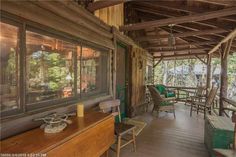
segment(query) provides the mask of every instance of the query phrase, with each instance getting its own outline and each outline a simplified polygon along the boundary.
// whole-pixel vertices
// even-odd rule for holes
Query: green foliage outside
[[[29,79],[30,87],[36,89],[34,88],[39,89],[43,86],[48,88],[51,90],[56,91],[54,90],[59,90],[69,84],[72,80],[67,80],[66,77],[71,74],[69,71],[67,64],[66,59],[62,57],[59,53],[53,52],[49,53],[44,51],[45,52],[40,51],[42,52],[40,57],[37,57],[37,58],[32,55],[29,61]],[[73,78],[73,76],[70,77]]]
[[[197,86],[197,79],[193,72],[194,65],[197,64],[201,64],[201,62],[199,60],[195,59],[186,59],[184,60],[173,60],[163,61],[155,68],[154,83],[157,84],[159,83],[171,86]],[[183,66],[189,66],[190,73],[187,75],[176,75],[171,74],[169,70],[171,69],[175,69],[176,67]],[[192,81],[189,81],[190,80]]]
[[[7,76],[10,78],[8,78],[11,84],[11,85],[15,85],[16,83],[16,76],[15,78],[16,72],[16,52],[14,48],[12,48],[10,49],[9,58],[7,64],[6,70]]]
[[[154,71],[155,71],[154,79],[154,83],[157,84],[159,83],[171,86],[183,86],[196,87],[198,84],[196,76],[193,71],[193,67],[198,64],[203,64],[202,62],[197,59],[187,59],[183,60],[174,60],[162,61],[159,65],[155,67]],[[236,53],[234,53],[228,57],[228,93],[229,97],[236,99]],[[169,69],[171,69],[175,67],[182,66],[180,65],[185,65],[190,67],[190,71],[188,75],[170,75],[169,73]],[[213,58],[212,61],[212,76],[214,75],[213,74],[217,68],[220,68],[220,58]],[[201,79],[202,85],[205,85],[206,81],[206,76],[202,74]],[[219,77],[214,79],[216,79],[220,80],[219,75],[215,75],[214,77]],[[206,57],[204,60],[206,61]]]

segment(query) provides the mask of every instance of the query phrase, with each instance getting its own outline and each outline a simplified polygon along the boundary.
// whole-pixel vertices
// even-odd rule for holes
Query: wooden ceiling
[[[120,27],[120,31],[122,31],[142,47],[146,49],[156,58],[166,58],[178,56],[182,58],[195,57],[203,57],[210,53],[211,53],[215,56],[219,56],[219,50],[221,43],[226,43],[233,38],[230,52],[236,52],[236,39],[234,38],[236,35],[236,0],[113,0],[109,1],[105,0],[89,0],[86,8],[92,12],[99,9],[119,4],[120,3],[124,3],[125,13],[124,21],[125,25]]]
[[[154,1],[152,0],[146,1],[136,0],[125,3],[125,25],[120,27],[120,31],[124,31],[129,36],[156,57],[168,57],[177,56],[181,57],[194,56],[203,56],[208,54],[213,48],[233,31],[235,31],[236,25],[236,0],[225,0],[227,1],[219,0],[158,0]],[[236,51],[236,40],[234,39],[232,43],[231,53]],[[214,52],[215,57],[218,55],[218,51]]]

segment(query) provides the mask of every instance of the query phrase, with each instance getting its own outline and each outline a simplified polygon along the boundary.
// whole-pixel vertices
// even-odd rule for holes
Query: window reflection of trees
[[[1,30],[0,33],[1,46],[0,47],[0,68],[1,66],[0,75],[0,100],[1,112],[10,110],[17,109],[19,104],[18,99],[18,91],[19,67],[18,69],[19,63],[19,56],[18,49],[19,43],[18,34],[19,28],[8,24],[2,23],[0,23]]]
[[[67,42],[57,39],[52,38],[42,35],[40,36],[39,34],[27,31],[27,70],[28,83],[27,90],[28,96],[27,102],[32,103],[36,101],[42,101],[52,99],[67,97],[71,97],[73,94],[73,80],[74,76],[73,69],[72,58],[73,54],[76,50],[76,46]]]

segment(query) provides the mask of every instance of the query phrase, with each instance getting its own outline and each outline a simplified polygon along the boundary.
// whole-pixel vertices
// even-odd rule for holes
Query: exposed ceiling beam
[[[202,35],[211,34],[220,33],[227,32],[226,30],[218,28],[214,29],[210,29],[198,31],[191,31],[179,33],[173,33],[173,37],[177,38],[180,37],[185,37],[198,35]],[[155,35],[151,35],[137,38],[138,41],[146,41],[157,40],[163,38],[168,38],[169,36],[169,34],[165,34],[167,35],[158,35],[160,36]]]
[[[198,0],[196,1],[206,2],[207,3],[220,5],[227,6],[236,6],[236,1],[234,0]]]
[[[222,44],[226,42],[230,39],[235,37],[236,35],[236,28],[223,39],[214,47],[209,51],[209,54],[214,53],[221,45]]]
[[[206,42],[208,41],[204,42],[196,42],[190,43],[178,44],[171,46],[174,47],[186,47],[195,46],[200,45],[198,46],[202,45],[217,44],[217,42],[211,41]],[[148,49],[159,49],[168,48],[172,48],[168,45],[160,45],[148,44],[150,45],[145,48]]]
[[[209,50],[209,48],[189,48],[187,49],[176,49],[162,50],[155,50],[151,51],[151,50],[148,52],[154,53],[158,53],[158,54],[162,53],[166,53],[175,52],[173,53],[178,52],[197,52],[202,51]]]
[[[204,56],[208,54],[206,53],[193,53],[189,54],[181,54],[167,55],[156,56],[154,53],[153,57],[154,55],[154,58],[164,58],[162,59],[166,58],[181,57],[187,57],[191,56],[195,57],[196,55],[199,56],[203,56],[204,54]]]
[[[154,14],[155,16],[155,20],[158,15],[158,19],[178,17],[184,16],[183,15],[179,15],[179,13],[172,13],[163,11],[158,9],[152,8],[150,7],[153,7],[153,4],[149,4],[148,2],[148,7],[146,3],[145,6],[133,5],[133,8],[138,11],[141,12],[145,13],[145,14],[149,13],[150,14]],[[190,27],[185,23],[184,23],[180,25],[177,26],[186,27],[187,29],[191,29],[196,30],[196,27],[198,31],[199,29],[199,27],[204,29],[208,29],[209,27],[212,28],[216,27],[215,25],[203,22],[192,22],[192,23],[194,27]],[[145,17],[147,17],[151,16],[149,15],[147,16]],[[146,2],[141,2],[144,3]]]
[[[178,38],[176,39],[181,39],[187,42],[192,42],[189,44],[194,45],[199,47],[201,45],[194,44],[195,43],[203,42],[206,43],[211,42],[215,42],[213,43],[209,43],[212,44],[216,44],[220,41],[219,40],[215,41],[216,40],[211,40],[207,38],[205,38],[198,36],[193,36],[189,37],[184,37]],[[193,31],[197,31],[199,30],[194,23],[184,23],[186,24],[177,25],[174,26],[173,31],[175,33],[181,33],[187,30],[188,32],[188,30]],[[145,19],[152,20],[156,20],[156,17],[149,13],[147,14],[149,15],[145,15]],[[163,30],[169,33],[170,33],[169,30],[170,32],[169,27],[167,30],[165,27],[161,27],[161,30]],[[187,24],[191,24],[191,27],[196,27],[196,29],[193,29],[189,27],[184,28],[186,27],[182,25],[187,25]],[[152,42],[151,45],[154,46],[155,42],[151,41],[148,42]],[[142,14],[140,15],[142,19],[144,18]],[[160,42],[156,43],[159,44],[159,43]],[[209,47],[207,44],[208,48],[209,48]],[[216,35],[218,34],[213,34]],[[178,31],[177,29],[178,27]],[[202,27],[201,29],[203,29]],[[160,41],[159,39],[158,41]],[[200,44],[202,45],[204,44]],[[209,46],[211,47],[213,46]],[[230,28],[229,29],[230,31]]]
[[[96,1],[92,3],[89,3],[87,9],[91,12],[95,12],[93,11],[97,10],[108,7],[123,3],[129,1],[127,0],[99,0],[101,1]]]
[[[196,58],[200,60],[200,61],[206,65],[207,65],[207,62],[203,60],[197,55],[195,55]]]
[[[162,8],[169,9],[175,11],[179,11],[190,14],[199,13],[206,12],[207,10],[206,8],[202,7],[198,7],[185,5],[181,5],[176,3],[166,3],[166,1],[159,1],[154,5]],[[225,20],[229,20],[229,21],[233,20],[233,21],[236,19],[230,19],[232,18],[223,17],[225,18],[221,18],[219,19]],[[214,7],[213,11],[212,8],[210,8],[213,12],[214,11],[216,10]],[[149,2],[143,2],[144,4],[147,3],[146,4]],[[231,5],[230,5],[231,7],[233,6]],[[200,23],[203,24],[205,23]],[[236,4],[236,1],[235,2]]]
[[[217,21],[219,20],[223,18],[218,19],[218,20],[214,19],[211,19],[199,22],[184,23],[176,25],[175,26],[181,27],[190,30],[198,30],[207,29],[216,28],[216,27],[228,30],[233,29],[236,27],[236,23],[235,23],[228,21]],[[182,15],[177,12],[175,13],[166,12],[165,15],[163,10],[161,14],[160,15],[160,10],[156,9],[152,9],[153,5],[148,5],[148,7],[134,5],[134,9],[136,9],[139,13],[141,19],[144,19],[149,21],[158,20],[165,18],[181,17]],[[196,13],[192,13],[190,14],[194,14]]]
[[[142,29],[153,27],[157,27],[166,26],[172,24],[179,24],[189,22],[197,21],[201,21],[210,19],[217,18],[230,15],[236,14],[236,7],[232,7],[232,8],[223,9],[221,10],[208,12],[185,16],[171,18],[159,20],[150,21],[133,24],[123,25],[125,26],[120,26],[120,30],[123,31],[139,30]]]

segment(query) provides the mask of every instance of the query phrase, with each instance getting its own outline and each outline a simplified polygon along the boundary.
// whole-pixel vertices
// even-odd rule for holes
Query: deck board
[[[158,118],[150,113],[146,113],[140,116],[136,117],[136,119],[141,119],[147,122],[148,124],[142,132],[138,135],[137,140],[137,152],[132,152],[132,144],[121,150],[121,157],[208,157],[208,153],[205,147],[204,142],[204,120],[202,115],[197,115],[195,112],[191,118],[189,115],[189,107],[182,104],[176,104],[176,119],[173,118],[173,114],[161,113],[159,118]],[[110,152],[111,157],[115,157],[115,154],[113,152]]]

